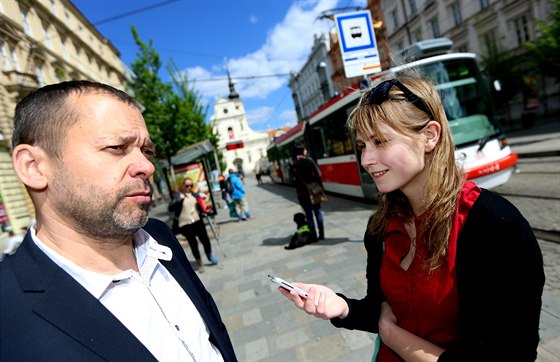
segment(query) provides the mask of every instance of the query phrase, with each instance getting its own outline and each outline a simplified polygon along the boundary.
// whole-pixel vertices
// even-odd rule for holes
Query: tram
[[[495,115],[490,91],[478,65],[476,55],[471,53],[447,53],[439,42],[428,41],[415,44],[417,60],[394,67],[370,77],[369,80],[376,83],[407,71],[411,68],[422,75],[431,78],[441,95],[456,149],[455,153],[457,162],[462,168],[468,178],[484,188],[492,188],[507,182],[514,170],[517,163],[518,156],[512,152]],[[306,145],[309,154],[319,165],[325,189],[330,192],[361,198],[374,199],[377,192],[375,185],[371,177],[360,164],[360,153],[355,147],[353,136],[347,129],[345,125],[349,115],[356,106],[362,93],[357,85],[331,100],[316,111],[307,119],[274,140],[268,147],[268,156],[271,167],[271,177],[274,182],[288,184],[294,182],[290,170],[293,145],[301,142]],[[423,57],[422,54],[431,54]]]

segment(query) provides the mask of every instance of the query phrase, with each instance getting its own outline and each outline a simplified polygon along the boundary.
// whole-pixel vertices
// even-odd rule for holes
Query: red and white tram
[[[456,149],[456,158],[469,178],[484,188],[492,188],[507,182],[517,163],[517,155],[511,152],[502,130],[495,117],[491,94],[478,65],[475,53],[452,53],[432,56],[395,67],[373,76],[369,79],[376,82],[412,68],[433,80],[442,97]],[[353,136],[345,126],[349,114],[355,108],[362,93],[355,89],[349,89],[343,94],[334,98],[319,109],[306,121],[300,123],[285,134],[275,139],[268,147],[268,156],[271,166],[271,177],[275,182],[291,184],[292,178],[290,171],[292,147],[296,143],[305,143],[309,154],[319,165],[326,191],[357,197],[373,199],[377,191],[372,179],[360,165],[360,156],[355,147]]]

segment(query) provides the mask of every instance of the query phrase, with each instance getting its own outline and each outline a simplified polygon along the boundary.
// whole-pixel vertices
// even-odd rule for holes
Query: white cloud
[[[263,106],[265,107],[261,107],[249,110],[246,113],[248,123],[252,126],[264,123],[268,121],[273,113],[274,109],[268,106]]]
[[[254,24],[258,22],[259,20],[255,15],[251,15],[249,19],[249,22],[252,24]]]
[[[324,10],[332,9],[336,2],[331,0],[296,1],[289,9],[284,19],[269,31],[266,42],[258,49],[244,56],[228,60],[229,71],[233,78],[240,77],[279,74],[287,74],[292,71],[298,71],[306,61],[313,44],[314,35],[318,35],[327,31],[332,27],[332,23],[326,20],[317,20],[317,16]],[[273,92],[287,85],[288,76],[271,77],[236,80],[236,90],[244,100],[254,98],[263,99]],[[205,99],[212,99],[224,95],[228,88],[226,79],[222,81],[208,81],[196,83],[196,88]],[[225,78],[224,64],[217,64],[211,69],[204,69],[199,67],[186,69],[189,80],[216,78]]]
[[[278,119],[287,122],[284,124],[288,124],[291,126],[295,126],[297,123],[297,116],[295,110],[291,109],[287,110],[286,110],[279,114]]]

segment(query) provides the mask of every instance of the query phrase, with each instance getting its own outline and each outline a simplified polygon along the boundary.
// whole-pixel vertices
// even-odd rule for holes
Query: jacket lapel
[[[120,321],[95,298],[67,273],[59,267],[39,249],[28,234],[19,249],[16,257],[13,261],[13,267],[25,295],[30,299],[35,313],[53,325],[69,337],[77,341],[104,359],[113,360],[156,361],[153,356]]]

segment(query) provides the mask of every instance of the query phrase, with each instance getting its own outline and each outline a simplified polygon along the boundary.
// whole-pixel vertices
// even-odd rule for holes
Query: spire
[[[228,97],[230,99],[238,99],[240,98],[238,93],[235,90],[234,83],[230,75],[228,66],[227,65],[227,60],[225,61],[226,65],[226,70],[228,78],[229,87],[230,93]]]

